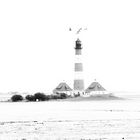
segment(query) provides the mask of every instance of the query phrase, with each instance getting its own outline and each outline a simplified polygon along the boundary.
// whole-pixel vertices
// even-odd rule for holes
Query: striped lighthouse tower
[[[83,71],[83,66],[81,57],[82,55],[82,47],[81,42],[78,38],[75,43],[76,43],[75,46],[75,59],[76,57],[75,62],[75,73],[74,86],[74,90],[75,94],[78,94],[78,92],[81,96],[84,92],[84,86]]]

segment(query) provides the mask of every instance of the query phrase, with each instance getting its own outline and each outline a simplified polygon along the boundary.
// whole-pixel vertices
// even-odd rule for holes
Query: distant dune
[[[78,97],[64,99],[61,101],[90,101],[103,100],[123,100],[124,98],[117,97],[113,95],[109,96],[110,95],[93,95],[95,96],[85,97],[80,97],[82,96]]]

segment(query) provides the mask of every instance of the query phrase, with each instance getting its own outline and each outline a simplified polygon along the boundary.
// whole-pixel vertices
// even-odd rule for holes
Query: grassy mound
[[[117,97],[113,95],[103,94],[105,95],[97,95],[86,97],[78,96],[80,97],[69,98],[62,101],[94,101],[98,100],[96,101],[101,100],[123,100],[123,98]]]

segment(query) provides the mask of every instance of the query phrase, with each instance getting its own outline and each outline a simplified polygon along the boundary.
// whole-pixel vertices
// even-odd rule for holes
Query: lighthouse
[[[78,38],[75,42],[75,58],[74,71],[75,75],[74,84],[74,90],[75,94],[80,94],[81,96],[84,92],[84,86],[83,71],[82,56],[82,45],[80,40]]]

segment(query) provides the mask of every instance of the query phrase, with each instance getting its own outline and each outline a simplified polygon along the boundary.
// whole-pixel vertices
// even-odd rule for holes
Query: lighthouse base
[[[82,79],[77,79],[75,80],[74,81],[74,90],[77,91],[84,91],[84,80]]]
[[[85,91],[83,90],[74,90],[73,92],[74,96],[83,96],[85,93]]]

